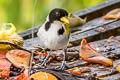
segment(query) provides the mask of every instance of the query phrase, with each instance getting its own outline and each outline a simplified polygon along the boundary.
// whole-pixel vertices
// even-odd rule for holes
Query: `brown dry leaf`
[[[82,39],[81,43],[81,47],[80,52],[79,54],[82,59],[88,62],[94,63],[98,63],[102,64],[106,66],[112,66],[113,65],[113,61],[112,60],[107,58],[103,56],[91,47],[90,44],[88,44],[86,39]]]
[[[83,19],[78,16],[71,14],[69,14],[68,18],[70,22],[70,23],[69,27],[72,28],[80,26],[86,23],[87,18]]]
[[[23,38],[19,36],[16,32],[16,30],[15,26],[11,23],[7,23],[7,24],[3,24],[3,25],[0,29],[0,42],[9,42],[15,44],[17,44],[19,46],[23,46]],[[4,44],[0,44],[0,50],[7,50],[13,48],[12,46]],[[10,25],[11,26],[10,29],[7,29],[7,26]]]
[[[29,67],[30,59],[30,53],[26,51],[16,49],[14,50],[9,51],[6,55],[6,58],[11,62],[12,62],[13,65],[19,68],[23,68],[21,67],[28,68]]]
[[[58,80],[55,76],[49,73],[45,72],[39,72],[32,74],[30,77],[30,79],[37,80]]]
[[[0,59],[0,78],[3,77],[1,78],[5,77],[9,77],[10,72],[10,68],[11,64],[9,61],[4,58],[2,59]]]
[[[115,9],[109,12],[104,16],[102,17],[104,20],[115,19],[120,19],[120,8],[116,8],[118,9]]]
[[[120,64],[119,64],[116,69],[117,69],[118,72],[120,72]]]

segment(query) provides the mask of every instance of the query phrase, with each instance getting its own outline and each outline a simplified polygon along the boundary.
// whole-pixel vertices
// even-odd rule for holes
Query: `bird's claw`
[[[49,61],[49,53],[45,58],[40,65],[40,68],[42,66],[46,66]]]
[[[65,63],[67,62],[63,61],[61,65],[54,68],[57,70],[66,70],[64,69],[68,68],[68,64]]]

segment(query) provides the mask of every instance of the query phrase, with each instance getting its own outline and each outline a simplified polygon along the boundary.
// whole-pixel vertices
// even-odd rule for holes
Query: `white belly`
[[[42,42],[46,48],[48,48],[52,50],[61,49],[66,48],[64,47],[68,47],[67,46],[69,39],[65,32],[64,31],[63,35],[58,35],[57,31],[62,27],[57,27],[53,26],[53,28],[51,28],[47,31],[46,32],[43,26],[39,29],[39,32],[37,34],[40,39],[41,42],[42,40]]]

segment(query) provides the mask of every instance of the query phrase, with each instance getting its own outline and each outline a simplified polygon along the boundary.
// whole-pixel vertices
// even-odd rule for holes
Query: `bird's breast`
[[[46,28],[41,27],[41,28],[38,33],[38,36],[44,45],[48,48],[53,50],[60,49],[61,49],[66,46],[68,42],[68,38],[66,34],[63,26],[59,27],[61,26],[54,26],[52,25],[47,32],[45,29]]]

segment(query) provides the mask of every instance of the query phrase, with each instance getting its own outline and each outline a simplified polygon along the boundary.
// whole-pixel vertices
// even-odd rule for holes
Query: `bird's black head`
[[[68,16],[68,12],[66,10],[58,8],[56,8],[52,10],[49,14],[49,21],[52,22],[56,20],[61,21],[60,19],[63,17],[67,17]]]

